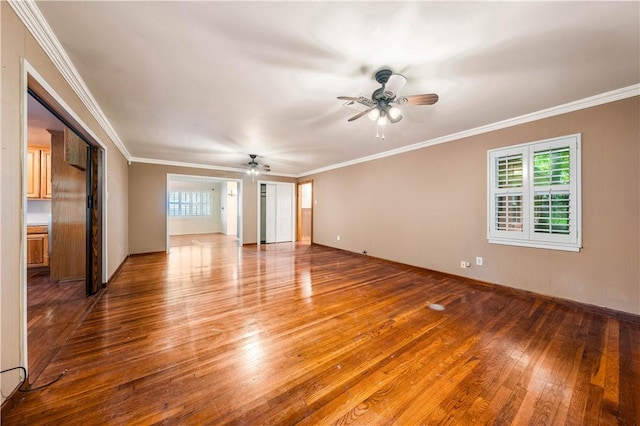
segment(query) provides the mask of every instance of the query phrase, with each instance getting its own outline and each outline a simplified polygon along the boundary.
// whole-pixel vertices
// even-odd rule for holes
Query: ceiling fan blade
[[[363,111],[356,115],[348,119],[349,122],[353,121],[367,114],[374,109],[376,108],[374,107],[372,107],[368,109],[364,111]]]
[[[340,96],[339,96],[336,98],[339,100],[355,101],[358,101],[359,97]]]
[[[406,101],[402,102],[398,101],[398,104],[413,105],[430,105],[434,104],[439,100],[439,96],[436,94],[423,94],[421,95],[412,95],[403,97]]]

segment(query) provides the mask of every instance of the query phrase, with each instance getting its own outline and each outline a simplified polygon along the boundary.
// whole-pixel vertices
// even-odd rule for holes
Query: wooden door
[[[65,134],[69,132],[66,128],[65,132],[49,131],[52,135],[51,158],[52,190],[52,218],[50,272],[52,278],[58,281],[66,281],[86,279],[86,251],[87,247],[86,236],[87,180],[85,171],[66,163],[64,142]]]
[[[89,235],[86,248],[87,256],[87,272],[86,291],[87,295],[95,294],[102,286],[102,158],[101,151],[96,146],[91,146],[88,151],[89,157],[87,172],[88,177],[87,186],[88,200],[89,204],[87,207],[87,231]]]

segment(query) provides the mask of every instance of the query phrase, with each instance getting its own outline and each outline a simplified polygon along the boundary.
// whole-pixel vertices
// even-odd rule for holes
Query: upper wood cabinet
[[[87,158],[87,145],[79,136],[69,129],[65,127],[64,132],[64,158],[67,163],[82,170],[86,170]]]
[[[51,151],[48,147],[27,146],[27,198],[32,199],[51,199]]]

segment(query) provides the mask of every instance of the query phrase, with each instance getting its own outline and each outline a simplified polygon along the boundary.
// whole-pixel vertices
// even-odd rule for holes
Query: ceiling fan
[[[247,172],[251,177],[253,182],[256,176],[260,174],[261,171],[270,172],[271,170],[269,165],[263,165],[259,164],[256,160],[257,154],[249,154],[251,160],[247,164],[249,167]]]
[[[403,117],[400,110],[397,106],[433,105],[437,102],[439,98],[437,94],[426,94],[402,96],[398,96],[399,91],[403,88],[407,80],[402,74],[394,74],[391,69],[384,68],[379,70],[375,74],[375,80],[382,86],[373,92],[370,99],[362,96],[358,97],[338,96],[337,99],[349,101],[348,103],[353,105],[358,104],[362,111],[347,120],[353,121],[367,114],[372,121],[377,121],[378,126],[385,126],[387,122],[396,123],[400,121]],[[384,140],[384,133],[382,137]]]

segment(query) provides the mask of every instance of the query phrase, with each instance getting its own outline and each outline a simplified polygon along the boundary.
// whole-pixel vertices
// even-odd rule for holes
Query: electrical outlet
[[[478,266],[483,266],[483,258],[481,257],[476,257],[475,264]]]
[[[339,242],[341,238],[340,235],[337,235],[336,239],[337,239]]]
[[[460,263],[460,267],[463,268],[467,268],[467,262],[465,261],[461,261]]]

